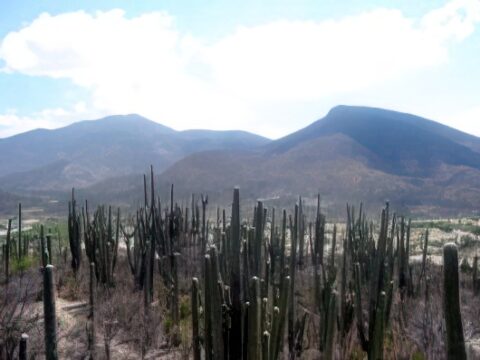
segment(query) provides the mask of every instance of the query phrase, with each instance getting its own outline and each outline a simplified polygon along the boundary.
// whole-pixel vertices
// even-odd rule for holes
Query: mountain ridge
[[[388,199],[409,211],[417,213],[456,213],[477,211],[477,205],[480,201],[480,138],[415,115],[378,108],[342,105],[331,109],[327,115],[304,128],[277,140],[270,140],[242,131],[219,132],[199,129],[177,131],[164,126],[156,133],[142,126],[133,135],[117,129],[111,133],[122,134],[106,150],[94,156],[106,158],[99,162],[93,155],[88,144],[83,144],[80,156],[90,161],[95,160],[103,166],[90,167],[88,162],[63,157],[46,165],[0,177],[0,188],[13,193],[27,189],[35,193],[75,186],[83,196],[102,202],[129,204],[141,197],[143,183],[140,176],[152,164],[157,174],[158,187],[167,189],[172,182],[179,197],[188,197],[193,193],[209,193],[211,199],[226,206],[231,200],[231,188],[237,184],[242,188],[245,199],[267,198],[276,199],[280,198],[291,199],[299,195],[312,196],[320,191],[326,203],[342,209],[346,202],[364,202],[378,206]],[[122,167],[124,171],[109,172],[108,165],[112,163]],[[100,136],[106,132],[92,136],[95,141],[109,142]],[[145,146],[145,139],[153,139],[152,146]],[[115,124],[115,117],[107,119]],[[133,118],[134,128],[139,125]]]
[[[235,149],[247,147],[253,147],[264,144],[270,140],[263,137],[243,131],[226,131],[204,130],[178,131],[147,119],[138,114],[108,116],[98,120],[88,120],[79,122],[54,130],[38,129],[0,140],[0,161],[3,165],[0,169],[0,188],[19,190],[15,183],[25,183],[24,178],[43,172],[45,167],[54,167],[59,178],[70,179],[70,184],[65,183],[65,187],[76,186],[85,186],[110,177],[119,176],[142,171],[149,164],[153,164],[160,171],[192,152],[216,149]],[[80,173],[93,175],[89,184],[82,180],[71,182],[73,174],[67,172],[74,167]],[[65,168],[56,167],[62,160]],[[46,188],[42,185],[38,188]]]

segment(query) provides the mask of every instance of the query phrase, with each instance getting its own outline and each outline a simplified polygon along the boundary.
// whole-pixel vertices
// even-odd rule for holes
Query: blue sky
[[[137,113],[174,128],[243,129],[276,138],[302,127],[321,117],[334,105],[343,104],[378,106],[418,114],[480,136],[480,0],[427,1],[320,1],[316,0],[276,1],[111,1],[23,1],[3,0],[0,6],[0,138],[38,127],[55,128],[83,119],[92,119],[115,113]]]

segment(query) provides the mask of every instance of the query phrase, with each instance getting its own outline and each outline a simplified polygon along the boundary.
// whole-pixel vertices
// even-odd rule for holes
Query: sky
[[[406,112],[426,117],[480,137],[480,0],[421,1],[415,0],[388,1],[372,0],[246,0],[238,1],[82,0],[1,0],[0,8],[0,138],[37,128],[58,128],[76,121],[95,119],[108,115],[136,113],[178,130],[197,128],[246,130],[272,138],[278,138],[301,128],[322,117],[333,107],[340,104],[373,106]]]

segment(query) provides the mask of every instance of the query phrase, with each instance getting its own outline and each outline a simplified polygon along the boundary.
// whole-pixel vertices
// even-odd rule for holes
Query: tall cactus
[[[295,357],[295,319],[296,315],[295,302],[295,281],[296,275],[297,253],[298,220],[299,210],[298,203],[295,207],[295,220],[293,225],[291,217],[290,218],[291,239],[290,256],[290,288],[288,316],[288,341],[290,357]]]
[[[28,354],[27,345],[29,336],[25,333],[21,335],[21,337],[19,347],[19,360],[27,360],[28,358]]]
[[[261,342],[261,309],[260,286],[260,278],[253,276],[250,282],[250,298],[248,312],[248,359],[261,359],[261,349],[262,351]]]
[[[333,291],[330,297],[330,300],[328,308],[328,316],[327,327],[325,344],[324,359],[326,360],[330,360],[334,359],[335,354],[334,349],[335,340],[337,331],[337,298],[338,296],[336,291]]]
[[[463,329],[461,313],[460,308],[459,289],[458,258],[457,246],[453,243],[446,243],[443,248],[444,272],[443,276],[444,278],[444,313],[446,328],[446,335],[447,359],[451,360],[455,359],[460,360],[467,359],[466,354]]]
[[[204,290],[205,300],[204,302],[205,306],[204,336],[205,358],[207,360],[214,360],[213,339],[212,329],[213,325],[213,313],[215,310],[213,307],[212,297],[216,289],[210,277],[212,272],[211,267],[211,262],[210,255],[206,254],[204,257],[205,285],[205,292]]]
[[[474,295],[478,295],[479,288],[478,271],[478,256],[476,255],[475,254],[473,262],[472,281],[472,287]]]
[[[270,341],[271,341],[270,350],[270,360],[274,360],[278,359],[278,355],[281,349],[283,343],[285,331],[285,323],[287,312],[289,300],[290,290],[290,282],[291,280],[289,276],[288,276],[283,279],[281,288],[280,293],[280,297],[279,306],[274,308],[272,327]]]
[[[96,342],[95,319],[95,264],[90,262],[89,285],[89,311],[87,329],[88,329],[87,333],[88,343],[89,356],[89,360],[94,360],[96,356]]]
[[[57,348],[56,327],[55,291],[54,268],[52,265],[48,265],[43,268],[43,299],[44,317],[45,339],[45,348],[46,360],[58,360]]]
[[[45,226],[41,225],[40,230],[40,245],[41,249],[40,250],[41,252],[42,266],[45,267],[49,264],[49,257],[47,248],[45,242],[44,231],[44,227]]]
[[[298,231],[298,263],[300,267],[303,267],[304,263],[304,259],[305,237],[305,223],[303,211],[303,204],[301,196],[299,199],[299,206],[297,223]]]
[[[53,264],[53,257],[52,242],[51,235],[46,235],[46,247],[48,254],[49,263],[52,264]]]
[[[20,202],[18,205],[18,258],[20,259],[24,256],[25,252],[25,249],[23,248],[22,237],[22,206]]]
[[[194,360],[201,360],[200,334],[199,325],[200,312],[199,309],[199,282],[197,278],[193,278],[192,281],[191,305],[192,309],[192,334],[193,352],[193,356]]]
[[[75,193],[73,188],[72,190],[72,197],[69,203],[68,228],[69,242],[72,260],[71,261],[71,266],[75,275],[80,267],[81,261],[81,228],[80,217],[77,213],[76,206]]]
[[[253,238],[253,242],[252,246],[249,246],[249,250],[251,250],[252,276],[262,277],[262,266],[263,262],[262,259],[263,239],[264,225],[264,220],[263,216],[264,212],[263,203],[260,201],[258,201],[256,209],[255,226],[255,234]]]
[[[232,300],[230,312],[231,322],[234,324],[242,324],[242,291],[241,268],[241,251],[242,245],[240,223],[240,201],[239,188],[235,188],[233,194],[232,213],[230,229],[230,247],[231,251],[229,255],[230,260],[230,285]],[[240,326],[232,326],[230,333],[230,338],[235,340],[230,343],[229,356],[230,360],[239,360],[243,358],[242,351],[242,332]]]
[[[203,193],[202,195],[201,193],[202,211],[202,226],[201,231],[202,229],[202,240],[201,238],[202,244],[202,252],[204,253],[206,252],[207,242],[208,241],[207,236],[208,227],[206,223],[206,210],[208,203],[208,195],[204,197]]]
[[[426,263],[428,251],[428,250],[429,230],[427,229],[425,233],[423,246],[422,253],[422,264],[420,277],[425,277],[426,275]]]
[[[10,267],[10,261],[11,241],[11,231],[12,219],[9,219],[8,222],[7,229],[6,242],[4,258],[4,260],[5,280],[8,285],[10,273],[9,265]]]

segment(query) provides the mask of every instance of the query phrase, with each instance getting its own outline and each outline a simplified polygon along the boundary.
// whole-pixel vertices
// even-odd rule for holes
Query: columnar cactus
[[[46,235],[46,243],[48,255],[49,263],[52,264],[53,264],[53,257],[52,246],[51,235]]]
[[[460,308],[459,289],[458,258],[457,246],[453,243],[446,243],[443,248],[444,272],[444,297],[443,301],[444,307],[444,313],[446,328],[446,342],[447,359],[451,360],[455,359],[462,360],[467,358],[466,354],[463,329],[461,313]]]
[[[45,267],[49,264],[49,258],[48,251],[46,247],[44,233],[44,227],[45,226],[41,225],[40,232],[40,247],[42,262],[42,266]]]
[[[76,275],[81,263],[81,232],[80,217],[77,213],[75,196],[74,189],[72,189],[72,197],[69,203],[68,228],[69,242],[72,260],[71,261],[71,267]]]
[[[337,295],[336,291],[333,291],[330,297],[330,301],[328,307],[328,315],[326,337],[325,342],[324,359],[329,360],[334,360],[335,352],[334,346],[336,337],[337,329],[337,299],[338,295]]]
[[[426,263],[428,250],[429,230],[427,229],[425,233],[424,240],[422,255],[422,264],[421,273],[420,277],[424,277],[426,274]]]
[[[96,285],[95,278],[95,264],[90,262],[89,285],[89,311],[87,329],[88,329],[87,333],[89,356],[89,360],[94,360],[96,356],[96,342],[95,319],[95,283]]]
[[[202,240],[201,238],[202,244],[202,252],[205,253],[208,239],[207,236],[207,227],[208,229],[206,222],[206,210],[208,203],[208,195],[204,197],[202,193],[201,197],[202,207]]]
[[[52,265],[48,265],[43,268],[43,298],[44,318],[45,340],[45,348],[46,360],[58,360],[57,348],[56,327],[55,291],[54,268]]]
[[[303,211],[302,199],[300,196],[299,201],[299,206],[297,224],[298,230],[297,228],[298,234],[298,249],[299,247],[298,254],[298,264],[302,267],[304,263],[304,259],[305,237],[305,223]]]
[[[262,275],[262,263],[263,265],[262,256],[263,243],[264,223],[264,217],[263,219],[264,212],[263,203],[260,201],[258,201],[256,210],[255,225],[255,235],[253,241],[249,247],[251,251],[251,255],[252,273],[251,275],[259,277],[263,276]]]
[[[290,289],[290,277],[288,276],[283,279],[280,294],[279,306],[274,308],[271,335],[270,339],[271,343],[270,348],[270,360],[274,360],[278,359],[278,356],[282,346],[285,332],[285,323],[289,301]]]
[[[192,334],[193,352],[193,356],[194,360],[201,360],[200,334],[199,325],[200,312],[199,309],[199,282],[197,278],[193,278],[192,281],[191,308],[192,306]]]
[[[478,295],[479,286],[478,273],[478,256],[476,255],[475,254],[473,262],[472,281],[472,287],[474,294],[474,295]]]
[[[172,256],[172,290],[171,313],[172,319],[174,324],[178,325],[180,320],[179,305],[179,290],[178,265],[179,261],[180,253],[174,253]]]
[[[261,309],[260,286],[260,278],[253,276],[250,282],[250,298],[248,312],[248,359],[261,359],[262,350],[261,341],[262,339],[261,334]]]
[[[18,258],[20,259],[24,256],[25,252],[25,249],[23,248],[22,237],[22,206],[20,202],[18,205]]]
[[[27,334],[23,333],[21,336],[19,347],[19,360],[27,360],[28,358],[28,352],[27,348],[28,338],[29,338]]]
[[[296,275],[297,253],[298,220],[299,210],[298,203],[295,207],[295,218],[294,225],[292,225],[292,219],[290,218],[291,239],[290,256],[290,288],[288,316],[288,341],[290,356],[294,356],[295,348],[295,319],[296,315],[295,306],[295,279]]]
[[[229,255],[230,269],[230,288],[232,300],[230,315],[232,324],[242,324],[242,288],[241,265],[241,251],[242,245],[240,223],[240,206],[239,189],[235,188],[233,193],[232,214],[230,229],[230,249],[231,251]],[[230,360],[238,360],[242,359],[242,332],[240,326],[232,326],[230,333],[230,338],[235,340],[230,343],[229,356]]]
[[[204,256],[205,286],[204,292],[205,296],[205,315],[204,336],[205,358],[207,360],[211,360],[215,359],[213,349],[213,338],[212,329],[213,325],[212,322],[214,309],[211,296],[212,297],[216,289],[211,280],[210,276],[212,272],[211,267],[211,261],[210,256],[211,255],[207,254]],[[216,320],[220,322],[218,318]]]
[[[5,276],[5,280],[7,284],[9,281],[10,271],[9,267],[10,263],[11,240],[11,229],[12,221],[10,218],[8,221],[7,229],[6,242],[4,258],[5,266],[4,264]]]

